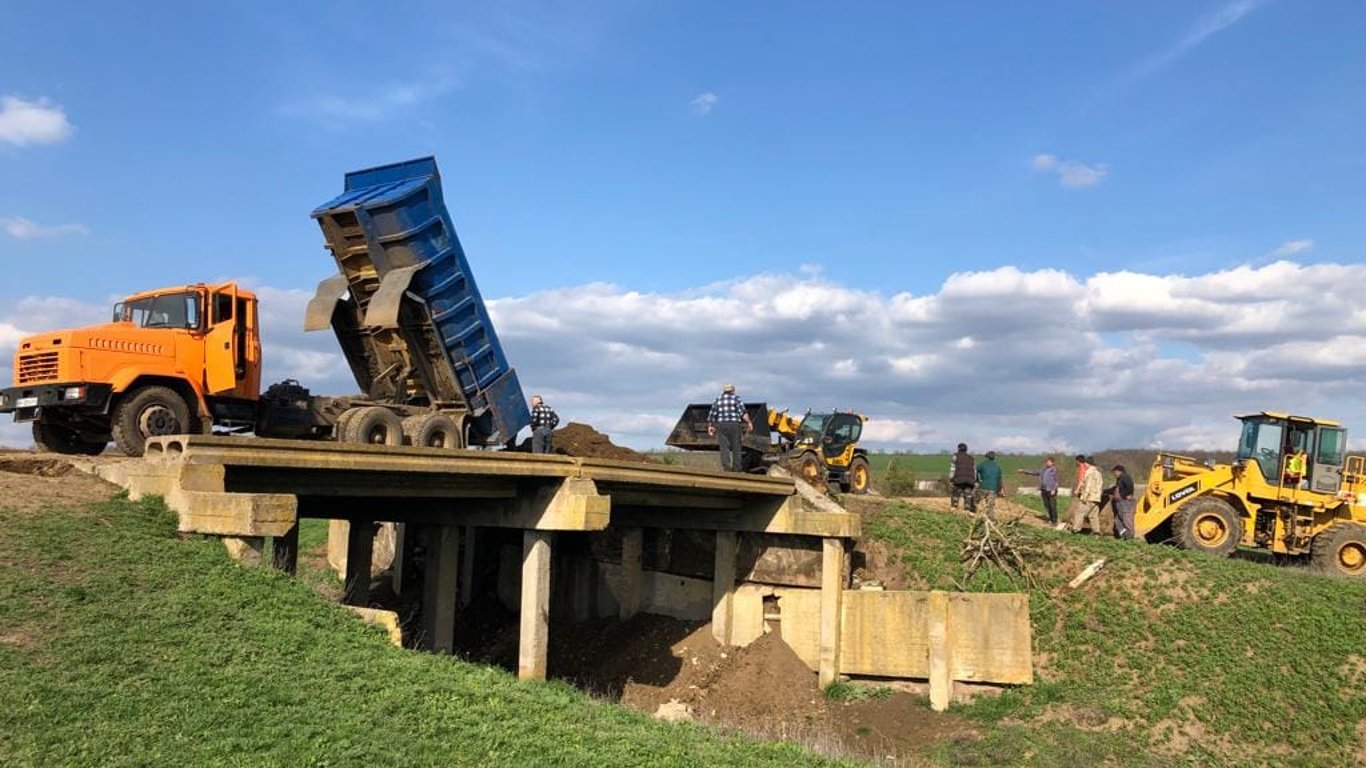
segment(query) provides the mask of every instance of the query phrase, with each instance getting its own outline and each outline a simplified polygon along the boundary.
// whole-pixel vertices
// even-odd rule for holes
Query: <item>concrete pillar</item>
[[[642,564],[643,532],[641,528],[627,528],[623,530],[619,599],[619,619],[625,621],[636,615],[640,609],[643,572]]]
[[[717,531],[716,536],[713,587],[713,606],[712,629],[715,639],[723,645],[732,645],[733,603],[735,590],[738,537],[735,531]]]
[[[291,575],[295,574],[297,566],[299,527],[297,523],[285,535],[273,537],[273,548],[272,563],[273,567]]]
[[[370,566],[373,554],[374,534],[374,525],[372,520],[357,520],[350,523],[347,539],[347,552],[345,578],[342,604],[364,606],[369,600],[371,573]]]
[[[841,628],[842,598],[845,585],[845,553],[843,540],[839,538],[823,538],[820,607],[820,635],[818,669],[820,686],[824,687],[835,681],[839,673],[840,637]]]
[[[395,595],[402,595],[405,581],[405,570],[410,562],[408,548],[409,543],[407,527],[407,523],[396,523],[394,530],[394,558],[391,566],[392,588]]]
[[[931,708],[936,711],[946,711],[952,699],[953,685],[951,670],[950,645],[948,641],[948,593],[941,591],[931,591],[929,595],[928,612],[929,675]]]
[[[473,600],[475,585],[477,534],[478,528],[474,526],[464,526],[463,552],[459,582],[459,606],[464,607],[469,606]]]
[[[552,532],[528,530],[524,532],[520,607],[519,678],[525,680],[545,680],[548,650],[548,628],[550,585]]]
[[[434,575],[431,594],[432,610],[427,619],[427,628],[433,650],[439,653],[452,653],[454,649],[454,632],[457,591],[457,576],[459,568],[459,527],[451,525],[430,528],[433,543],[428,546],[428,557],[434,561],[434,567],[427,570]]]
[[[245,565],[260,565],[264,548],[265,539],[261,537],[222,537],[222,542],[230,557]]]

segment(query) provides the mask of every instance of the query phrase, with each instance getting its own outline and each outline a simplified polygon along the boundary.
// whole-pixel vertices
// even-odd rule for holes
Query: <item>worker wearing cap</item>
[[[995,452],[988,450],[985,455],[985,460],[976,466],[977,489],[985,505],[984,512],[989,517],[994,517],[995,503],[996,498],[1002,494],[1003,484],[1002,472],[995,460],[996,456]]]
[[[1079,534],[1084,526],[1089,525],[1093,533],[1100,533],[1100,504],[1102,496],[1103,480],[1100,470],[1092,461],[1083,456],[1078,456],[1078,480],[1076,496],[1071,507],[1071,531]]]
[[[540,454],[549,453],[553,450],[553,431],[559,422],[559,418],[555,411],[545,404],[540,395],[534,395],[532,399],[531,421],[532,435],[532,452]]]
[[[743,434],[752,430],[753,426],[744,404],[735,393],[735,385],[725,384],[721,395],[717,397],[710,409],[708,416],[708,435],[718,439],[720,463],[723,470],[737,472],[743,471],[741,444]]]

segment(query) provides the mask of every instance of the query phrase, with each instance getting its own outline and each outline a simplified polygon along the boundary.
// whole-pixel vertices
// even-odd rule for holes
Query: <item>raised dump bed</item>
[[[308,310],[307,331],[332,327],[359,386],[369,400],[400,406],[428,407],[463,414],[469,443],[488,445],[509,443],[530,420],[529,410],[514,369],[508,363],[445,205],[436,160],[430,157],[348,173],[344,193],[313,210],[341,274],[322,282]]]

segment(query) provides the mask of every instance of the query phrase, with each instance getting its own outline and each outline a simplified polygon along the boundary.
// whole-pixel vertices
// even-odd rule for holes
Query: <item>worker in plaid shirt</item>
[[[708,415],[708,436],[717,436],[722,470],[738,472],[743,471],[741,451],[741,440],[743,434],[753,430],[753,426],[744,404],[735,393],[735,385],[726,383],[721,394],[713,403]]]
[[[550,453],[552,449],[553,431],[559,422],[559,418],[555,411],[545,404],[540,395],[534,395],[532,399],[531,421],[532,435],[532,453]]]

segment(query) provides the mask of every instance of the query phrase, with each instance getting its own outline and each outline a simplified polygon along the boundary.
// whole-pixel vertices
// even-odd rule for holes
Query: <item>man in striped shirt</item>
[[[735,393],[735,385],[726,383],[721,394],[713,403],[708,415],[708,435],[717,437],[720,455],[720,463],[723,470],[737,472],[743,471],[741,444],[743,434],[753,430],[753,425],[743,403]]]
[[[532,399],[531,421],[532,435],[532,453],[550,453],[552,449],[553,431],[559,422],[559,418],[555,411],[545,404],[540,395],[534,395]]]

